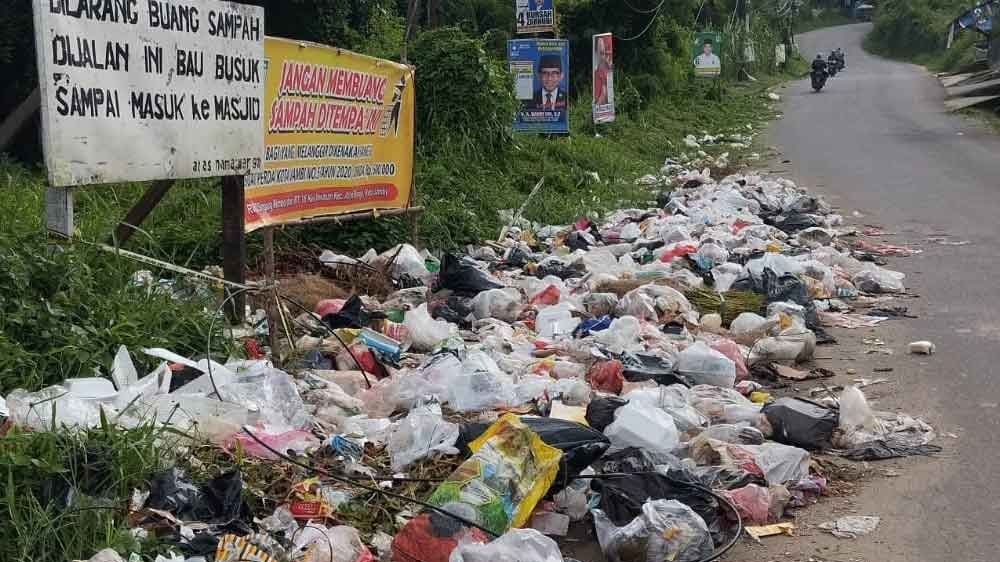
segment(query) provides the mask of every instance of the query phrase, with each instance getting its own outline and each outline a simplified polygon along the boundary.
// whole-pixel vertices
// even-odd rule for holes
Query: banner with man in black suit
[[[508,41],[508,59],[511,71],[514,75],[517,98],[521,101],[521,107],[517,114],[514,125],[514,131],[550,133],[568,133],[568,103],[569,99],[568,84],[568,41],[557,39],[522,39]]]

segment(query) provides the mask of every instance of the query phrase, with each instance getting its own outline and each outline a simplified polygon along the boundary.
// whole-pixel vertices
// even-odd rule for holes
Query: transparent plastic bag
[[[400,472],[405,470],[416,461],[438,453],[444,455],[455,455],[459,452],[455,445],[460,433],[460,427],[443,419],[439,407],[436,412],[432,407],[425,406],[413,410],[404,418],[395,424],[389,436],[388,448],[391,459],[391,467],[394,472]]]
[[[371,562],[375,559],[362,541],[359,532],[351,526],[339,526],[327,528],[314,523],[307,523],[295,537],[293,548],[299,553],[295,559],[301,562]]]
[[[495,318],[510,323],[515,322],[520,314],[522,307],[521,293],[516,289],[510,287],[503,289],[492,289],[479,293],[472,301],[472,308],[477,319]]]
[[[38,431],[48,431],[65,426],[71,428],[85,428],[96,427],[100,422],[100,409],[99,402],[82,399],[71,394],[64,386],[51,386],[34,393],[21,389],[13,390],[6,399],[11,421],[16,425]]]
[[[609,562],[697,562],[712,556],[714,549],[714,544],[707,526],[702,518],[686,505],[676,500],[661,500],[649,501],[643,505],[641,515],[623,527],[616,527],[601,510],[593,510],[596,532],[601,548]]]
[[[697,342],[678,354],[676,366],[676,371],[696,385],[707,384],[722,387],[730,388],[735,384],[736,376],[736,367],[734,362],[724,355],[712,349],[703,342]]]
[[[471,540],[461,541],[451,553],[447,562],[563,562],[563,558],[558,545],[554,540],[533,529],[512,529],[495,540],[486,544]]]
[[[724,293],[729,291],[735,281],[739,279],[743,273],[743,267],[734,263],[723,263],[711,269],[712,276],[714,281],[714,288],[717,293]]]
[[[308,428],[312,420],[305,410],[304,403],[299,394],[294,380],[286,372],[273,368],[268,368],[239,376],[236,380],[219,388],[219,394],[224,401],[242,405],[248,408],[259,412],[261,421],[268,425],[270,432],[281,432]]]
[[[594,341],[605,346],[613,353],[619,354],[625,351],[636,349],[639,343],[639,337],[641,330],[641,325],[638,319],[632,316],[624,316],[613,320],[611,326],[606,330],[599,332],[594,335]]]
[[[618,306],[619,300],[618,295],[611,293],[589,293],[583,297],[582,303],[586,312],[592,316],[597,317],[608,316],[613,314]]]
[[[422,304],[418,307],[406,313],[404,323],[412,338],[412,348],[416,351],[431,351],[442,341],[458,333],[457,327],[445,321],[433,319],[427,309],[427,304]]]
[[[763,472],[766,480],[771,485],[782,484],[786,482],[800,480],[808,477],[809,473],[810,456],[809,452],[803,449],[771,442],[767,442],[760,445],[745,445],[740,447],[752,454],[755,462]]]
[[[464,412],[479,412],[510,405],[516,401],[516,394],[512,377],[503,372],[485,352],[473,349],[462,363],[462,372],[452,382],[449,402],[453,409]]]
[[[622,397],[630,403],[638,403],[658,408],[669,414],[673,420],[678,431],[684,433],[708,425],[708,419],[700,412],[691,406],[688,402],[688,389],[682,385],[672,385],[653,388],[635,389]]]
[[[611,452],[619,451],[629,447],[636,447],[662,453],[669,453],[679,446],[679,435],[673,418],[661,409],[641,403],[630,403],[615,411],[615,421],[605,429],[604,434],[612,441]]]

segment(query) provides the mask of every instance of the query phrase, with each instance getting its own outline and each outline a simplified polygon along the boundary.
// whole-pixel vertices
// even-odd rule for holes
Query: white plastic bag
[[[673,418],[661,409],[641,403],[630,403],[615,411],[615,421],[605,429],[605,434],[611,441],[611,452],[619,451],[629,447],[636,447],[664,453],[669,453],[679,446],[679,435]]]
[[[770,485],[779,485],[791,481],[796,481],[808,477],[810,460],[810,454],[806,450],[795,447],[772,442],[767,442],[761,445],[745,445],[740,447],[752,453],[755,462],[764,473],[765,478]]]
[[[705,384],[728,388],[734,387],[736,376],[736,367],[734,362],[724,355],[712,349],[703,342],[699,341],[690,346],[678,355],[676,366],[676,371],[687,378],[695,385]]]
[[[318,562],[356,562],[360,559],[372,557],[367,547],[362,543],[359,532],[351,526],[339,526],[327,528],[314,523],[307,523],[295,537],[293,548],[301,554],[296,559],[308,560]]]
[[[689,392],[687,388],[680,384],[668,386],[659,386],[655,388],[639,388],[628,393],[622,397],[630,403],[639,403],[658,408],[669,414],[680,432],[686,432],[707,425],[709,420],[700,412],[689,404]]]
[[[875,265],[873,269],[867,269],[860,272],[855,275],[852,280],[857,289],[863,292],[870,293],[900,293],[906,291],[902,281],[905,277],[904,274],[876,267]]]
[[[563,558],[558,545],[554,540],[533,529],[512,529],[490,543],[482,543],[471,541],[461,541],[449,557],[449,562],[562,562]]]
[[[452,408],[461,412],[480,412],[514,404],[517,400],[512,377],[503,372],[487,354],[479,350],[470,351],[462,365],[462,373],[453,380],[449,402]]]
[[[597,535],[601,548],[609,562],[697,562],[712,556],[714,549],[714,544],[710,533],[703,519],[688,506],[676,500],[661,500],[646,501],[640,515],[624,527],[616,527],[601,510],[593,510]]]
[[[734,319],[730,325],[730,334],[733,340],[744,345],[752,345],[758,340],[767,336],[771,330],[777,326],[778,322],[774,319],[767,319],[751,312],[743,312]]]
[[[413,410],[403,419],[395,424],[389,437],[388,448],[391,459],[391,467],[394,472],[404,471],[414,462],[437,453],[445,455],[455,455],[460,451],[454,446],[459,436],[460,429],[458,425],[445,421],[440,413],[427,405]]]
[[[516,321],[521,311],[522,304],[520,292],[512,287],[503,289],[491,289],[480,293],[473,299],[471,303],[476,319],[495,318],[510,323]]]
[[[742,266],[734,263],[723,263],[715,267],[711,271],[714,282],[714,288],[716,292],[721,293],[728,292],[735,281],[739,279],[742,274],[743,270]]]
[[[572,306],[566,303],[561,303],[556,305],[550,306],[540,311],[536,318],[536,330],[540,337],[547,338],[570,335],[581,321],[572,316]]]
[[[877,428],[877,420],[862,391],[852,384],[846,387],[842,393],[840,400],[839,419],[839,426],[842,431],[848,434],[857,431],[874,432]]]
[[[641,327],[639,320],[632,316],[625,316],[614,319],[608,329],[598,332],[594,336],[594,340],[599,343],[609,348],[612,353],[620,354],[625,351],[634,349],[638,346]]]
[[[412,346],[415,351],[431,351],[442,341],[453,335],[457,335],[458,331],[456,327],[446,321],[433,319],[427,309],[427,304],[422,304],[418,307],[406,313],[404,323],[409,332],[412,339]]]

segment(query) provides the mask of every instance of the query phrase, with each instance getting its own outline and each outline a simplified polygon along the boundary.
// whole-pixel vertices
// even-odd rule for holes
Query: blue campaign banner
[[[514,130],[520,132],[569,133],[568,113],[569,95],[568,87],[569,67],[569,47],[567,39],[520,39],[508,41],[508,61],[510,69],[515,78],[515,93],[521,105],[514,122]]]
[[[554,6],[554,0],[516,0],[515,6],[516,28],[516,33],[520,34],[529,33],[545,33],[553,31],[555,15]]]

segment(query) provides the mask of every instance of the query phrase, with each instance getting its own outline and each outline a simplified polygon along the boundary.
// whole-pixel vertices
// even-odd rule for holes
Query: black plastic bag
[[[657,354],[647,353],[627,353],[619,357],[625,368],[622,376],[629,382],[641,382],[649,380],[653,380],[661,385],[668,386],[674,384],[683,384],[687,386],[686,381],[674,373],[674,365],[670,360]]]
[[[492,280],[487,272],[481,270],[466,261],[459,258],[450,253],[446,253],[443,258],[438,280],[438,289],[447,289],[458,295],[472,297],[486,290],[502,288],[504,287]]]
[[[383,313],[370,311],[365,308],[360,297],[356,295],[352,295],[345,303],[339,312],[327,315],[322,318],[323,323],[331,329],[349,328],[356,329],[367,327],[371,321],[379,319],[385,319],[386,317]]]
[[[616,526],[625,526],[641,514],[643,505],[648,501],[661,499],[676,500],[686,505],[703,518],[717,545],[723,538],[719,515],[720,507],[717,499],[707,491],[693,475],[684,471],[669,470],[667,474],[629,474],[592,480],[591,488],[601,495],[600,508]]]
[[[225,524],[234,521],[248,519],[249,509],[242,499],[243,484],[239,471],[235,470],[223,474],[199,486],[188,479],[184,471],[176,467],[154,475],[150,482],[150,493],[146,505],[151,508],[167,511],[182,521]]]
[[[914,446],[898,445],[892,445],[883,440],[875,440],[850,449],[844,454],[845,458],[854,461],[866,461],[883,460],[911,456],[931,456],[942,451],[940,446],[927,444]]]
[[[822,226],[822,223],[813,216],[805,213],[790,213],[785,215],[781,215],[773,218],[773,226],[788,234],[793,234],[799,231],[809,228]]]
[[[582,471],[600,458],[610,446],[610,442],[606,436],[594,429],[572,421],[523,415],[520,419],[548,445],[560,449],[563,453],[558,474],[548,494],[554,494],[563,489],[570,478],[576,477]],[[486,431],[490,424],[480,423],[472,423],[462,426],[456,447],[468,453],[468,445]]]
[[[756,484],[766,488],[768,485],[767,481],[760,476],[737,469],[720,466],[706,466],[704,467],[696,467],[693,472],[698,479],[706,486],[712,489],[718,489],[733,490],[745,487],[750,484]]]
[[[552,262],[539,265],[535,272],[535,276],[540,279],[550,276],[554,276],[564,280],[583,277],[584,273],[580,270],[564,264],[560,262]]]
[[[594,429],[601,432],[614,421],[614,415],[617,409],[627,404],[627,401],[618,397],[610,397],[597,397],[588,404],[586,412],[586,419],[589,425]]]
[[[828,448],[834,432],[838,425],[839,418],[838,413],[820,405],[800,398],[785,397],[765,405],[762,410],[773,429],[773,439],[778,442],[812,450]]]
[[[473,312],[470,299],[463,297],[452,295],[445,302],[433,305],[431,309],[431,318],[444,320],[450,323],[458,325],[461,329],[467,329],[471,327],[470,316]]]

